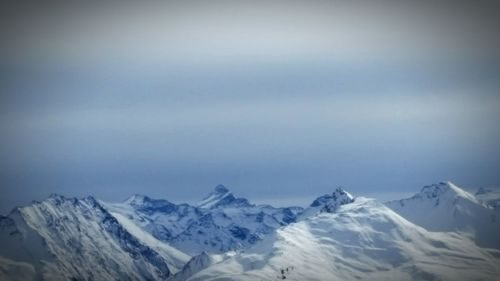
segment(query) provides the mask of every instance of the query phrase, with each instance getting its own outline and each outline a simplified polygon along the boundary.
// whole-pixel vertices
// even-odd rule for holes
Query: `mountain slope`
[[[205,251],[200,254],[194,257],[186,263],[182,270],[178,272],[169,279],[169,281],[182,281],[186,280],[190,277],[204,269],[229,257],[233,256],[235,252],[230,252],[220,255],[208,255]]]
[[[134,236],[138,238],[143,244],[149,247],[154,250],[162,256],[165,260],[171,272],[174,273],[181,269],[189,261],[191,257],[164,242],[162,242],[155,238],[150,234],[139,227],[133,221],[126,217],[120,214],[116,213],[111,213],[124,228]]]
[[[1,240],[0,255],[4,260],[31,265],[35,271],[36,279],[57,280],[150,280],[165,279],[171,274],[166,253],[160,253],[146,245],[124,228],[98,201],[91,197],[79,200],[75,198],[66,198],[57,195],[53,195],[43,202],[35,202],[28,206],[15,209],[9,216],[1,218],[0,229]],[[2,268],[7,264],[3,262]]]
[[[494,209],[499,212],[500,212],[500,189],[498,188],[494,189],[480,188],[474,195],[479,201],[480,202],[486,206],[487,206]]]
[[[193,275],[189,280],[273,280],[286,278],[288,280],[496,280],[500,273],[500,252],[496,250],[479,248],[473,242],[457,233],[432,233],[409,222],[385,206],[370,199],[356,198],[353,202],[339,206],[333,213],[322,212],[298,222],[284,227],[249,249],[213,265]]]
[[[274,232],[277,228],[295,221],[302,208],[297,207],[281,208],[277,208],[267,205],[252,205],[247,199],[235,197],[227,188],[222,185],[217,185],[212,192],[197,205],[202,215],[198,220],[188,225],[184,231],[170,241],[175,247],[191,254],[196,254],[206,251],[210,253],[222,253],[233,250],[244,249],[254,244],[267,235]]]
[[[153,199],[143,195],[136,195],[131,197],[122,203],[103,203],[107,209],[116,214],[121,214],[132,220],[143,229],[151,234],[158,239],[164,241],[168,241],[185,230],[186,226],[191,224],[199,219],[203,214],[199,209],[188,204],[175,204],[163,199]]]
[[[1,257],[0,258],[0,280],[5,281],[20,281],[35,280],[36,276],[35,270],[32,265],[24,262],[18,262],[14,261]]]
[[[200,202],[196,206],[200,208],[211,209],[219,207],[247,207],[252,206],[247,199],[243,198],[237,198],[223,185],[220,184],[215,187],[213,192],[212,192]]]
[[[304,210],[299,216],[300,219],[307,218],[316,214],[325,212],[332,213],[336,211],[340,206],[354,202],[354,197],[343,189],[339,187],[334,190],[331,194],[326,194],[317,198],[311,203],[309,207]]]
[[[500,275],[500,229],[496,220],[495,195],[488,191],[482,191],[475,196],[448,182],[424,187],[421,192],[411,198],[382,204],[370,199],[354,198],[341,188],[317,198],[304,210],[298,207],[278,208],[266,205],[253,205],[248,200],[234,196],[226,187],[218,186],[197,206],[186,204],[175,204],[163,199],[152,199],[146,196],[135,195],[122,203],[105,203],[90,197],[79,199],[52,195],[46,200],[15,209],[7,216],[0,216],[0,280],[169,280],[173,281],[194,280],[273,280],[277,279],[302,280],[493,280]]]
[[[484,247],[491,247],[500,249],[500,221],[497,217],[498,214],[491,208],[484,205],[473,195],[449,182],[442,182],[442,183],[426,186],[418,193],[411,198],[388,202],[385,204],[390,208],[408,220],[431,231],[458,231],[463,233],[472,237],[479,246]]]
[[[157,199],[152,199],[146,196],[134,195],[123,203],[104,204],[114,214],[119,214],[129,219],[156,238],[169,244],[189,255],[197,255],[204,251],[211,253],[223,253],[228,251],[246,248],[258,241],[268,234],[273,232],[277,228],[295,221],[302,208],[297,207],[277,208],[267,205],[252,205],[247,199],[235,197],[226,187],[219,185],[195,207],[187,204],[174,204],[165,200]]]

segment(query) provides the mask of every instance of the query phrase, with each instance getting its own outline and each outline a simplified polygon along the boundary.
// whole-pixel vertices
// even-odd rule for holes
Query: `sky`
[[[496,27],[500,25],[500,5],[494,1],[419,1],[415,3],[392,3],[381,1],[194,1],[78,3],[0,3],[0,213],[6,213],[15,206],[43,199],[52,193],[78,197],[92,195],[104,200],[119,201],[138,193],[177,202],[194,202],[201,199],[221,182],[236,194],[257,202],[306,205],[316,197],[341,186],[355,195],[375,197],[384,200],[400,198],[416,192],[424,185],[446,180],[471,189],[483,186],[500,186],[500,39]]]

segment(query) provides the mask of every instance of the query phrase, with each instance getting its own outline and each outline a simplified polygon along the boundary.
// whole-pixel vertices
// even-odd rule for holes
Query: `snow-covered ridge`
[[[400,280],[495,280],[500,266],[500,230],[497,216],[499,211],[490,204],[496,200],[494,192],[483,190],[473,195],[448,181],[423,187],[414,197],[382,204],[370,199],[353,196],[341,188],[317,198],[304,210],[298,207],[278,208],[267,205],[254,205],[244,198],[238,198],[224,186],[219,185],[197,205],[180,204],[136,194],[121,203],[106,203],[89,196],[83,199],[69,198],[54,194],[45,200],[15,209],[7,216],[0,216],[0,280],[19,280],[18,275],[27,280],[67,280],[73,278],[81,280],[158,280],[167,279],[173,281],[196,280],[272,280],[285,277],[289,280],[385,280],[393,278]]]
[[[393,201],[384,203],[390,208],[408,220],[431,231],[457,231],[465,233],[473,238],[478,245],[485,247],[492,247],[500,249],[500,221],[497,217],[498,215],[495,210],[484,205],[473,195],[450,182],[441,182],[441,183],[423,187],[421,191],[410,198]]]
[[[293,280],[420,280],[496,280],[500,272],[499,250],[479,248],[468,238],[455,233],[446,233],[430,232],[409,222],[382,204],[370,199],[358,198],[353,202],[339,206],[335,212],[322,212],[296,223],[280,229],[273,235],[268,236],[260,243],[236,255],[229,257],[198,272],[187,279],[191,281],[226,280],[276,280],[280,279]]]
[[[340,187],[337,187],[332,193],[323,195],[317,198],[311,203],[309,207],[304,210],[299,216],[299,219],[305,219],[319,213],[327,212],[328,213],[332,213],[336,211],[340,206],[354,202],[355,198],[349,193]]]
[[[339,206],[347,204],[354,202],[354,197],[343,189],[339,187],[339,188],[335,189],[333,193],[322,196],[313,201],[310,207],[319,207],[321,212],[327,212],[331,213],[335,211]]]
[[[141,237],[137,237],[133,235],[93,197],[87,197],[83,199],[68,198],[58,195],[52,195],[47,199],[41,202],[35,202],[31,205],[15,209],[7,217],[11,220],[2,224],[0,231],[1,238],[0,256],[10,260],[31,264],[36,271],[34,278],[48,280],[68,280],[72,279],[85,280],[109,280],[113,279],[134,280],[163,279],[171,275],[170,266],[165,252],[161,254],[141,241]],[[17,249],[12,249],[8,245],[17,245]]]
[[[436,198],[444,196],[458,196],[477,203],[477,199],[473,195],[451,183],[452,182],[446,181],[448,182],[441,182],[437,184],[428,185],[423,187],[419,193],[414,196],[419,197],[419,196],[423,197],[432,198]]]
[[[224,185],[220,184],[215,187],[213,192],[212,192],[200,202],[196,206],[200,208],[213,209],[213,208],[222,207],[232,206],[243,207],[247,207],[251,206],[247,199],[243,198],[238,198],[233,195]]]
[[[123,202],[130,205],[141,205],[145,203],[143,202],[150,200],[150,198],[144,195],[138,194],[134,194],[126,200]]]
[[[140,195],[134,195],[123,203],[105,205],[114,213],[121,214],[128,217],[156,238],[173,246],[190,255],[196,255],[204,251],[212,253],[222,253],[232,250],[242,249],[260,240],[266,235],[273,232],[277,228],[296,221],[297,215],[303,211],[301,207],[277,208],[267,205],[253,205],[246,199],[237,197],[223,185],[219,185],[196,206],[185,204],[176,204],[160,199],[153,199]]]

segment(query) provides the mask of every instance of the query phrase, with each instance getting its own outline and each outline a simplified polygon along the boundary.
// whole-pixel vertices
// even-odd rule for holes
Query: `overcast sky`
[[[500,41],[497,28],[500,24],[499,4],[479,1],[474,3],[422,1],[418,4],[388,4],[384,2],[318,1],[165,1],[161,4],[68,4],[63,2],[59,4],[0,6],[0,210],[3,214],[16,205],[42,199],[52,193],[74,196],[94,195],[104,200],[119,201],[134,193],[140,193],[177,202],[201,200],[216,184],[223,183],[236,193],[253,201],[280,204],[304,204],[340,185],[354,194],[388,199],[419,191],[420,186],[447,179],[467,188],[500,185]]]

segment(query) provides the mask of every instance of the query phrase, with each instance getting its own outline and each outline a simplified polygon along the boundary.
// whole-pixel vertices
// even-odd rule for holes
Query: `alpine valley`
[[[473,194],[449,182],[443,182],[423,187],[420,192],[409,198],[384,203],[364,197],[354,197],[342,188],[336,188],[329,194],[320,196],[306,208],[292,207],[279,208],[268,205],[256,205],[243,198],[238,197],[222,185],[216,186],[212,192],[197,204],[178,204],[137,194],[120,203],[104,202],[92,197],[77,199],[54,194],[43,201],[16,208],[6,216],[0,216],[0,280],[177,280],[367,280],[497,280],[500,275],[500,192],[482,188]]]

